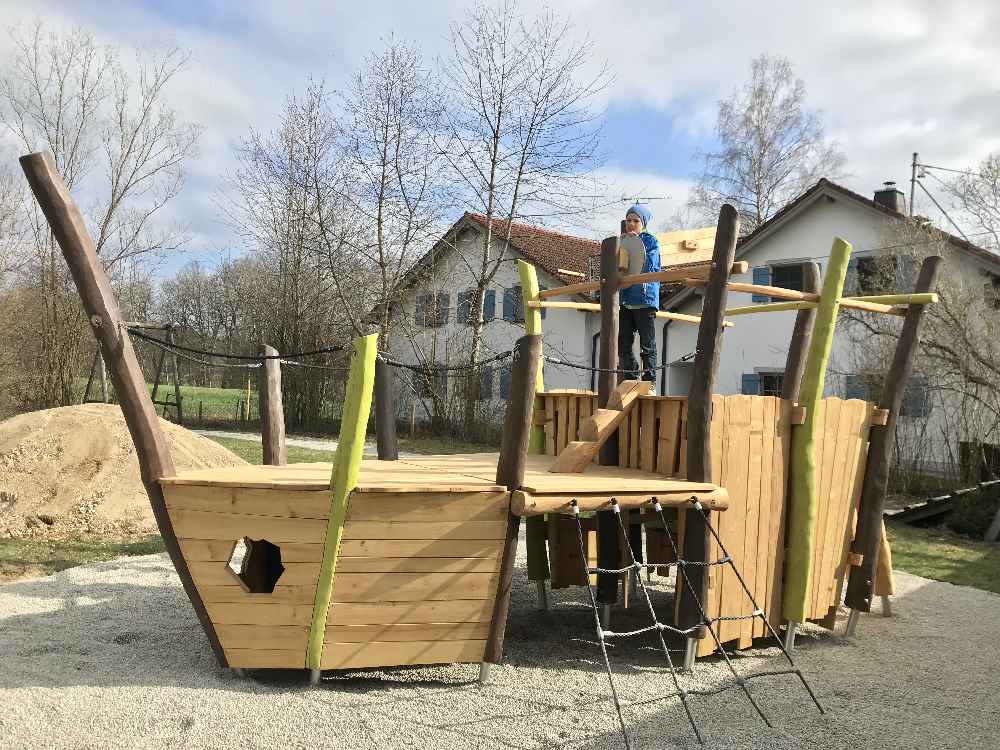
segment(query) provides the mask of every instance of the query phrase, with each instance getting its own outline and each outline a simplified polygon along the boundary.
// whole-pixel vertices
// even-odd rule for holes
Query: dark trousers
[[[625,379],[638,379],[639,369],[633,353],[633,345],[636,331],[640,340],[640,354],[643,370],[642,379],[655,382],[656,351],[655,330],[654,326],[656,310],[652,307],[632,308],[619,306],[619,337],[618,342],[619,368],[626,372]]]

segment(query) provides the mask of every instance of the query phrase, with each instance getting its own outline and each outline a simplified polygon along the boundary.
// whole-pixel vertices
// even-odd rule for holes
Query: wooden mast
[[[226,667],[228,663],[212,623],[190,575],[167,512],[159,479],[173,476],[176,472],[134,351],[124,326],[110,282],[98,257],[82,216],[59,174],[51,152],[39,152],[20,157],[20,164],[68,264],[94,334],[99,344],[137,453],[141,477],[166,549],[220,665]]]

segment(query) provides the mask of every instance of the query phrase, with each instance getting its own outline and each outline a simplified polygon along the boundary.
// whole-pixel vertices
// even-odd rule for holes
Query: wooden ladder
[[[548,470],[553,473],[582,473],[593,460],[600,448],[618,428],[620,424],[636,404],[639,396],[652,393],[653,383],[649,381],[626,380],[619,383],[616,389],[611,395],[606,408],[599,408],[585,421],[580,425],[579,434],[581,440],[569,442]]]

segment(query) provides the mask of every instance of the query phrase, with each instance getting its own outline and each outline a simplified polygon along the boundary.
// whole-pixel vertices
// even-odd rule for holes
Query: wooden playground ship
[[[335,463],[283,465],[278,354],[265,346],[261,398],[267,466],[175,472],[113,294],[80,215],[47,153],[22,157],[22,166],[71,269],[137,449],[143,479],[166,547],[221,666],[236,668],[307,668],[317,680],[320,670],[450,662],[501,662],[520,520],[527,517],[528,574],[540,587],[590,583],[569,513],[581,510],[594,547],[582,551],[603,569],[619,568],[622,545],[635,547],[631,531],[642,524],[653,499],[675,510],[679,549],[668,548],[659,529],[646,528],[646,561],[667,566],[681,555],[689,561],[690,595],[678,584],[674,624],[695,631],[688,641],[688,661],[728,640],[744,647],[768,628],[763,618],[719,622],[711,640],[701,625],[745,606],[745,591],[730,571],[703,564],[720,556],[720,543],[741,568],[749,590],[775,630],[785,620],[789,636],[804,619],[832,623],[846,581],[853,611],[869,611],[875,584],[891,432],[912,361],[923,303],[931,302],[936,258],[924,264],[916,294],[885,298],[840,298],[850,245],[836,240],[822,291],[753,287],[785,302],[726,311],[726,290],[752,288],[731,281],[738,227],[735,209],[723,207],[710,258],[676,264],[658,273],[619,278],[619,237],[602,243],[602,280],[539,292],[533,267],[520,262],[527,332],[514,349],[511,390],[500,453],[363,461],[362,451],[376,380],[376,336],[355,340]],[[693,387],[687,399],[656,397],[639,381],[618,381],[615,347],[618,287],[651,280],[680,280],[706,289],[702,317],[675,316],[700,326]],[[786,397],[712,396],[712,386],[725,317],[790,307],[800,310],[785,377],[799,389]],[[881,404],[820,398],[834,322],[841,304],[905,316],[900,342]],[[601,287],[602,347],[597,392],[549,391],[543,388],[540,309],[549,306],[592,308],[548,299]],[[598,600],[607,607],[618,601],[620,575],[598,575]],[[610,521],[612,499],[629,520],[628,541]],[[387,387],[376,403],[380,431],[388,422]],[[246,556],[234,569],[234,552],[242,544]],[[706,515],[719,531],[710,535]]]

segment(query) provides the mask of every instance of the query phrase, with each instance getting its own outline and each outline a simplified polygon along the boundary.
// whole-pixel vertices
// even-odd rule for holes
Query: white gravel
[[[509,623],[505,666],[495,667],[491,685],[478,688],[476,664],[326,674],[321,687],[309,689],[304,671],[257,672],[245,680],[219,668],[165,554],[78,567],[50,577],[0,585],[0,748],[511,748],[623,748],[582,588],[555,591],[553,611],[542,613],[534,609],[534,588],[519,574]],[[1000,610],[1000,596],[898,573],[894,617],[866,616],[852,641],[809,628],[798,640],[797,659],[829,713],[820,717],[793,676],[756,679],[751,687],[775,725],[771,730],[752,714],[738,689],[691,700],[709,748],[1000,748],[1000,662],[996,649]],[[634,748],[698,748],[676,699],[625,709]],[[611,649],[624,701],[639,700],[669,692],[671,680],[651,642],[632,642]],[[680,678],[690,688],[724,684],[728,672],[722,660],[699,660],[693,675]],[[777,648],[751,651],[735,660],[740,671],[781,668]],[[639,609],[615,615],[615,628],[643,625]],[[666,591],[657,586],[656,602],[666,607]]]

